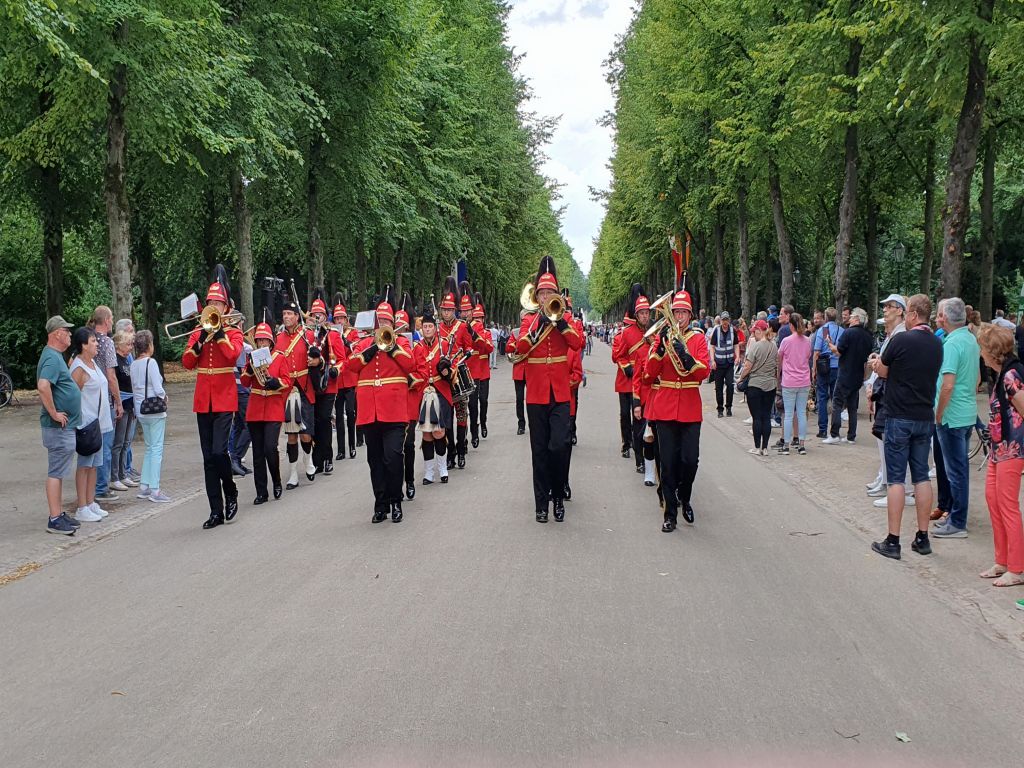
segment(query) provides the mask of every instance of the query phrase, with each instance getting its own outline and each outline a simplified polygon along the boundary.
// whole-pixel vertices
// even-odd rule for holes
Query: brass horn
[[[395,331],[390,327],[385,326],[377,329],[374,334],[375,343],[379,351],[384,352],[389,352],[394,346],[396,342],[396,338]]]
[[[564,298],[558,293],[551,297],[544,303],[543,308],[544,313],[552,323],[561,320],[565,313],[565,303]]]

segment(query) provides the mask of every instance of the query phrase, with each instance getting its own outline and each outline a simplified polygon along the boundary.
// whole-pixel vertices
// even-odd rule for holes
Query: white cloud
[[[614,45],[616,36],[625,32],[633,13],[633,4],[627,0],[562,0],[556,4],[548,0],[514,0],[509,19],[509,41],[517,52],[525,54],[520,72],[530,80],[534,96],[527,108],[548,116],[562,116],[547,152],[550,158],[543,168],[544,173],[562,185],[560,203],[568,207],[563,218],[563,234],[584,271],[589,271],[593,250],[593,238],[597,236],[604,209],[590,199],[589,187],[605,189],[611,184],[607,165],[612,147],[610,130],[597,125],[597,120],[614,106],[610,87],[605,81],[604,63]]]

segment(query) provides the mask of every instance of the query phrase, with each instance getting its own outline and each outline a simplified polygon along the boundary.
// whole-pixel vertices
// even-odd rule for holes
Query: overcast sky
[[[610,130],[597,126],[597,120],[614,106],[610,89],[604,78],[603,63],[613,47],[616,36],[625,32],[633,12],[632,0],[513,0],[509,23],[510,42],[517,53],[525,55],[520,72],[530,80],[535,97],[527,109],[548,116],[562,116],[547,153],[550,159],[542,171],[562,185],[560,203],[568,206],[562,221],[563,235],[584,271],[589,272],[595,239],[603,216],[603,207],[589,199],[589,188],[607,189],[611,180],[607,167],[612,147]]]

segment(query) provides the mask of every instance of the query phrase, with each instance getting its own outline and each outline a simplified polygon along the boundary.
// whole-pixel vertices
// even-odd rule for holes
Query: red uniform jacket
[[[638,351],[636,366],[636,371],[632,380],[633,388],[633,407],[640,406],[643,414],[649,401],[652,390],[653,381],[647,379],[645,374],[646,366],[653,343],[657,343],[655,338],[651,343],[645,343]]]
[[[415,345],[414,352],[418,378],[422,381],[421,391],[431,384],[443,398],[450,404],[452,403],[451,387],[449,381],[440,376],[437,369],[438,363],[442,357],[447,357],[450,361],[452,356],[448,340],[435,337],[434,343],[430,345],[422,339]]]
[[[453,354],[459,350],[465,350],[467,356],[473,348],[473,340],[469,333],[466,323],[460,319],[456,318],[450,325],[443,322],[439,323],[438,328],[438,335],[453,342],[451,350]]]
[[[318,337],[318,342],[321,348],[322,353],[330,368],[338,372],[338,377],[332,378],[328,375],[326,387],[324,391],[327,395],[337,394],[341,386],[342,374],[348,356],[346,352],[340,334],[334,329],[325,329]]]
[[[475,343],[468,361],[469,371],[475,381],[487,380],[491,379],[489,356],[494,347],[492,336],[479,320],[472,325],[480,337],[479,341]]]
[[[612,348],[612,360],[617,366],[615,389],[616,393],[626,393],[631,392],[633,388],[631,378],[625,374],[625,370],[629,364],[633,366],[634,376],[638,375],[639,371],[636,364],[636,358],[641,346],[644,332],[632,319],[626,317],[623,330],[614,338]]]
[[[525,381],[526,364],[525,360],[521,362],[513,363],[512,374],[513,381]],[[519,329],[515,329],[510,332],[508,341],[505,350],[506,354],[516,354],[517,341],[520,335]]]
[[[207,337],[207,332],[198,328],[189,336],[182,360],[182,366],[189,370],[196,370],[198,375],[194,392],[193,409],[194,413],[226,413],[238,411],[237,385],[235,378],[235,366],[244,344],[241,330],[233,327],[227,327],[224,338],[218,340],[210,339],[204,342],[200,354],[196,355],[192,348],[197,339]]]
[[[276,356],[268,368],[268,376],[277,378],[281,383],[281,387],[276,390],[266,390],[258,382],[254,376],[246,372],[248,368],[242,371],[241,379],[243,386],[250,387],[250,395],[246,415],[246,422],[283,422],[285,414],[285,402],[291,386],[291,382],[287,374],[284,356]]]
[[[527,354],[526,404],[547,404],[551,402],[566,403],[570,401],[569,368],[568,353],[570,349],[579,350],[583,344],[574,324],[569,324],[564,332],[560,332],[554,324],[549,323],[545,326],[539,343],[531,350],[531,343],[528,335],[538,324],[539,314],[535,311],[524,318],[516,348],[518,354]]]
[[[570,348],[568,354],[570,369],[570,388],[573,396],[570,399],[570,416],[576,416],[577,408],[576,394],[583,379],[582,351]]]
[[[347,361],[351,354],[351,347],[360,340],[361,334],[356,329],[349,327],[344,333],[336,332],[341,343],[339,355]],[[346,364],[342,369],[340,378],[339,387],[344,389],[353,388],[357,385],[359,375],[355,372]]]
[[[680,372],[675,364],[676,358],[671,349],[671,342],[667,342],[667,351],[661,356],[652,348],[642,374],[652,386],[652,393],[645,410],[646,418],[653,421],[702,422],[702,409],[699,385],[709,374],[709,351],[703,335],[687,330],[685,337],[686,347],[697,364],[688,372]]]
[[[299,325],[294,334],[289,334],[286,329],[277,335],[273,353],[275,357],[281,357],[284,361],[282,369],[292,384],[299,387],[305,394],[310,403],[315,402],[315,393],[312,382],[308,374],[308,365],[307,360],[309,347],[313,339],[311,331],[305,330]],[[290,346],[292,352],[288,352]]]
[[[377,422],[386,423],[407,423],[409,419],[409,376],[414,370],[414,362],[409,343],[405,336],[396,337],[396,347],[392,354],[378,351],[368,363],[361,354],[375,343],[373,336],[361,340],[354,348],[348,364],[358,375],[356,395],[357,425],[361,426]]]

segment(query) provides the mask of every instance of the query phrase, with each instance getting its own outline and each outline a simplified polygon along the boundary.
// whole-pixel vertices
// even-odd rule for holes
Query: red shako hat
[[[267,322],[261,322],[256,327],[254,334],[255,340],[267,340],[273,342],[275,339],[272,327]]]
[[[395,316],[392,297],[393,291],[391,284],[387,284],[385,288],[383,295],[375,310],[376,317],[378,324],[385,319],[393,324],[395,320]]]
[[[335,324],[343,317],[347,316],[347,311],[342,299],[342,295],[340,292],[335,294],[334,300],[333,317]]]
[[[314,299],[310,307],[309,314],[311,315],[317,313],[323,314],[325,317],[327,314],[327,307],[322,288],[316,288],[314,292]]]
[[[460,312],[469,311],[473,311],[473,300],[471,288],[468,281],[463,281],[459,287],[460,291],[459,308]]]
[[[554,260],[551,256],[543,256],[538,269],[538,276],[535,290],[538,291],[546,289],[551,290],[558,291],[557,271]]]
[[[213,281],[209,287],[206,298],[206,302],[214,301],[218,301],[222,302],[230,307],[231,305],[229,285],[228,281],[226,268],[221,264],[217,264],[214,269],[214,276]]]
[[[454,277],[449,276],[446,280],[442,300],[439,306],[440,309],[450,309],[455,310],[458,292],[458,287]]]
[[[485,315],[485,308],[482,301],[482,296],[480,292],[476,292],[474,296],[474,311],[473,315],[474,319],[484,319]]]
[[[690,295],[687,291],[680,291],[675,294],[671,307],[672,311],[681,310],[689,311],[692,315],[692,303]]]

